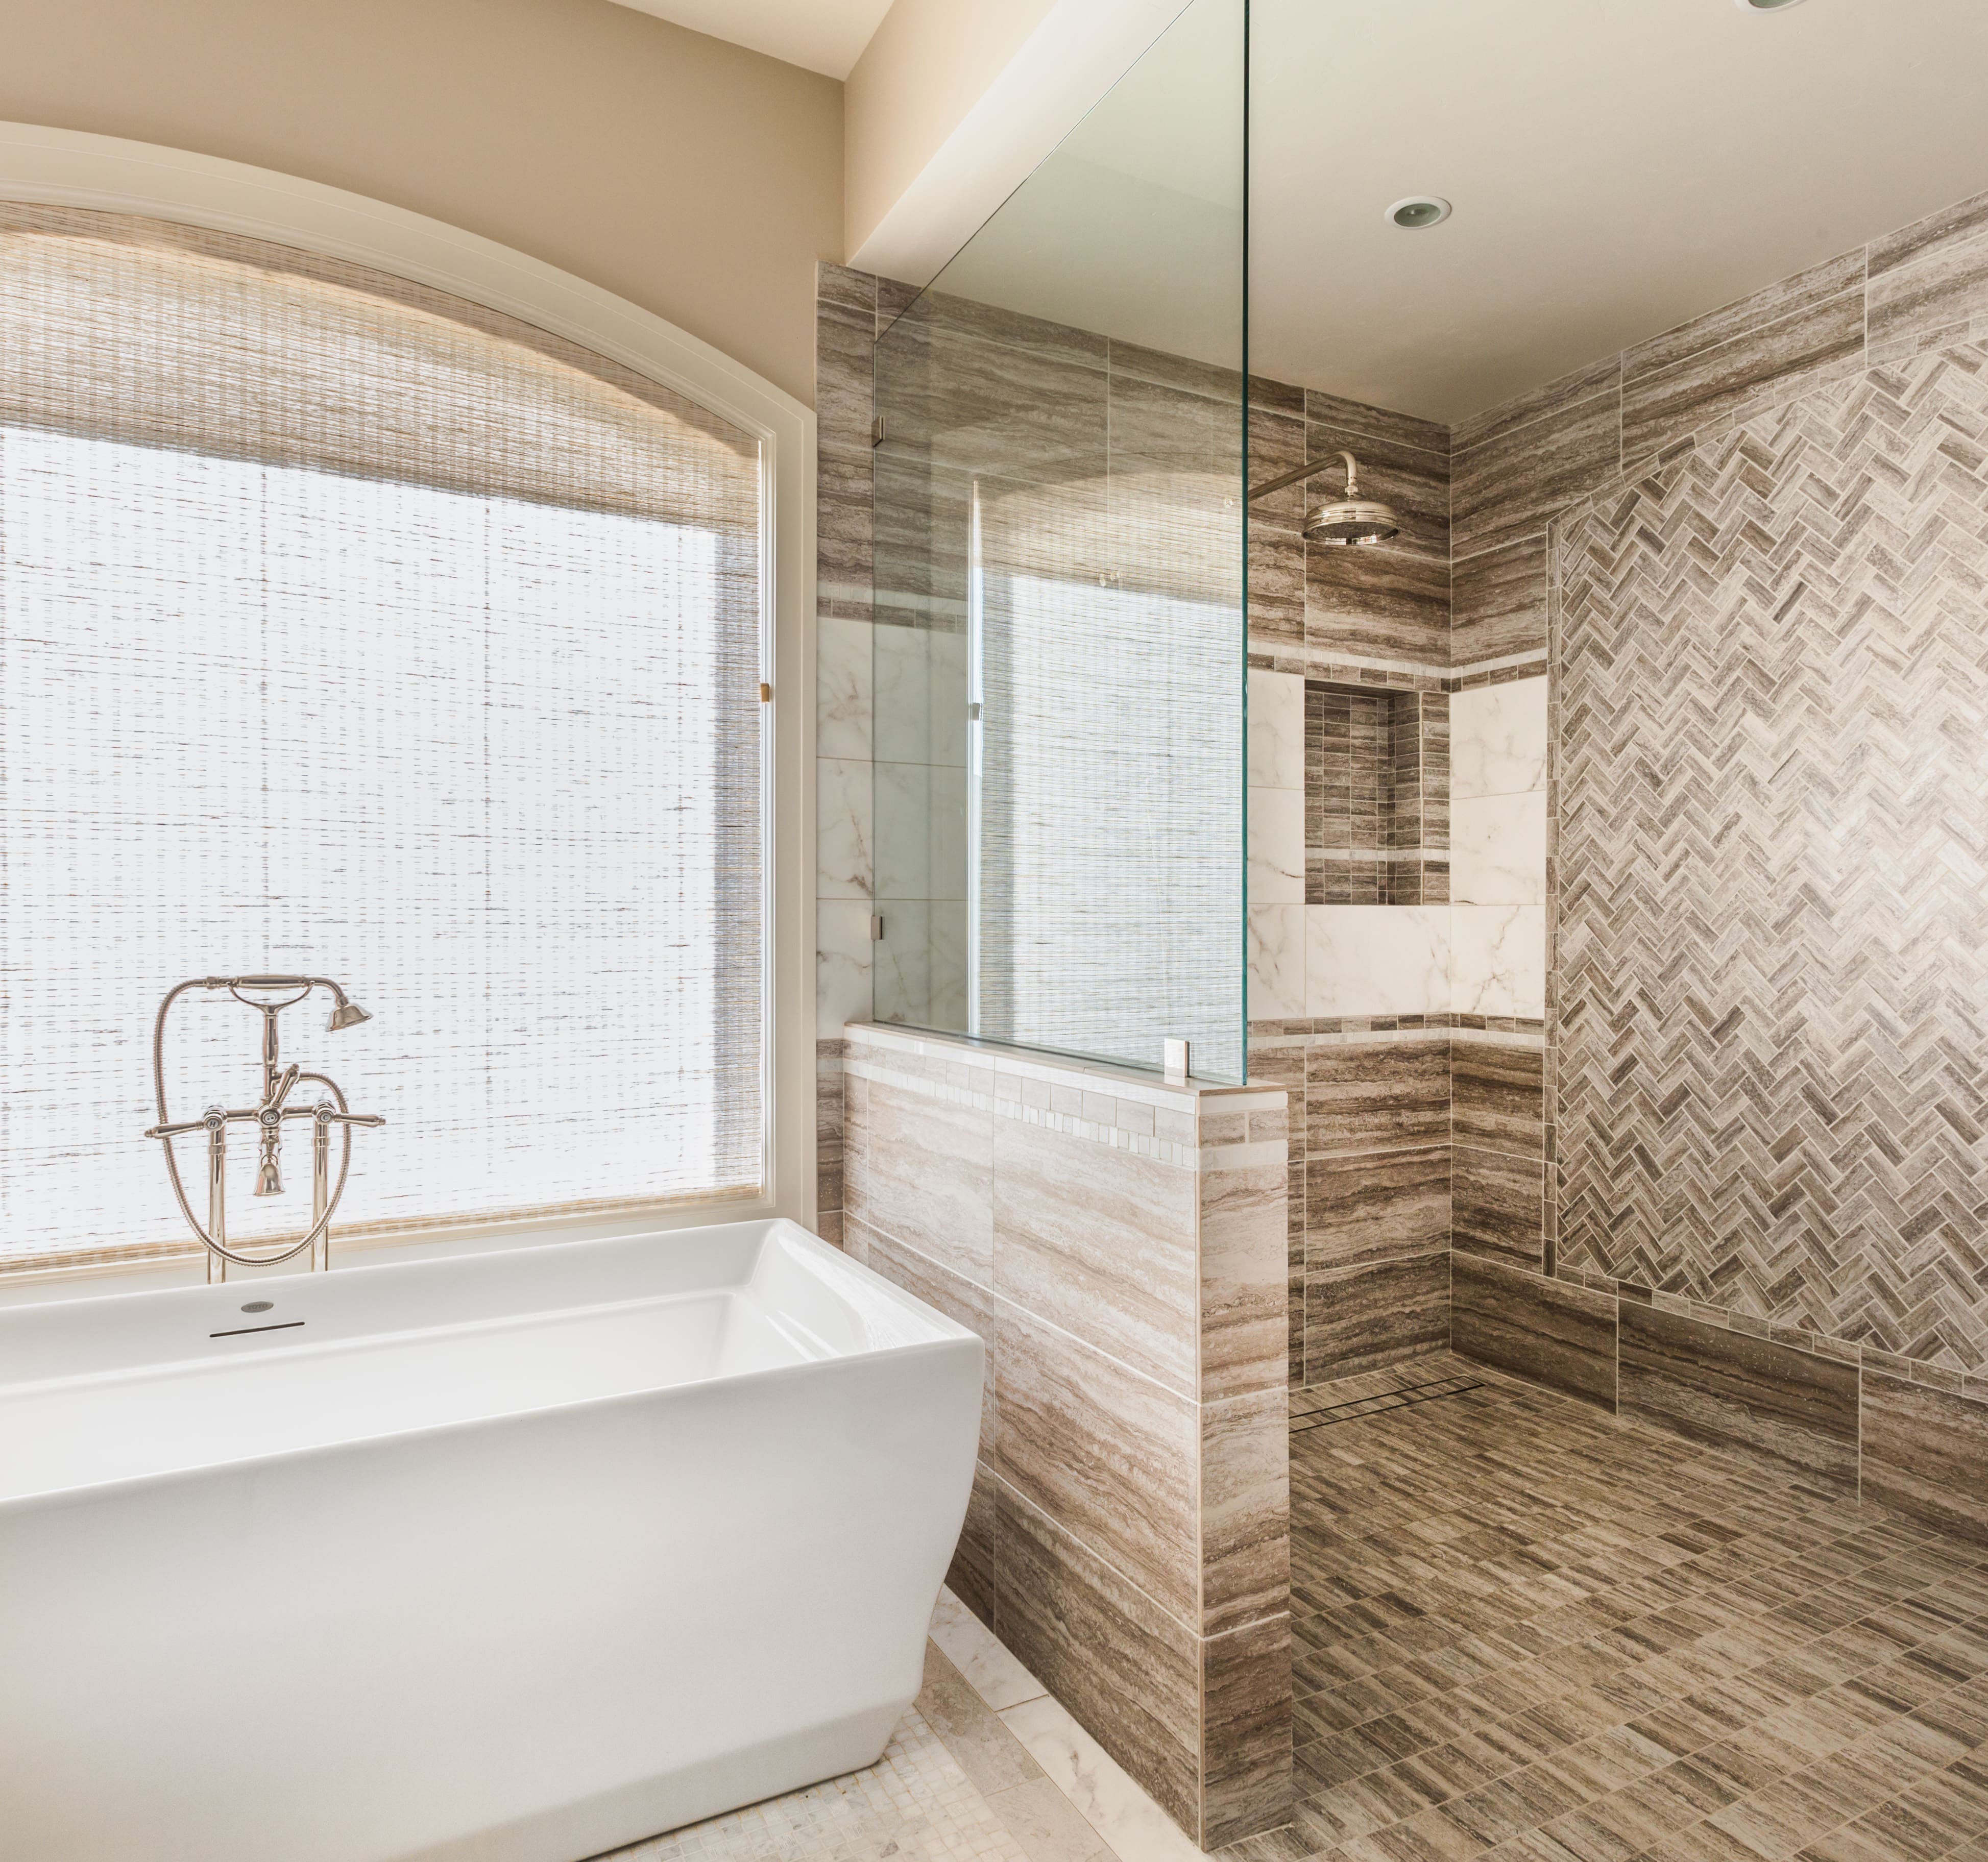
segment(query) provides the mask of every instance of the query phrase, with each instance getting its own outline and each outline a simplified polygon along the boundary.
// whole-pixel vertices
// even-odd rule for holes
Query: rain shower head
[[[1318,505],[1307,515],[1303,527],[1306,537],[1320,542],[1338,545],[1371,545],[1399,534],[1401,525],[1394,509],[1384,502],[1360,497],[1357,463],[1350,452],[1341,451],[1336,457],[1344,464],[1346,475],[1345,495],[1341,500]],[[1331,461],[1310,461],[1272,479],[1249,492],[1252,502],[1327,468]]]
[[[1360,497],[1356,462],[1350,451],[1339,454],[1346,467],[1345,495],[1340,500],[1324,504],[1309,512],[1303,529],[1307,539],[1328,544],[1357,546],[1371,545],[1398,534],[1401,527],[1395,512],[1386,503]]]

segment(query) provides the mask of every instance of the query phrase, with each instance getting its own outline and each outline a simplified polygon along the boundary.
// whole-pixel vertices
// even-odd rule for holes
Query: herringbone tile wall
[[[1988,1363],[1988,346],[1966,342],[1871,369],[1743,424],[1568,513],[1557,528],[1558,1094],[1562,1265],[1961,1370]]]

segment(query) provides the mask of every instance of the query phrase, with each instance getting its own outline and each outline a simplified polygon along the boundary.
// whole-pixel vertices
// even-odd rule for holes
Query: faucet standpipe
[[[191,978],[167,993],[154,1019],[154,1068],[159,1121],[144,1134],[162,1141],[171,1182],[183,1215],[208,1250],[208,1280],[225,1281],[228,1266],[272,1265],[308,1251],[312,1269],[329,1267],[329,1227],[349,1174],[352,1127],[383,1126],[383,1117],[350,1113],[342,1090],[327,1075],[302,1070],[296,1062],[279,1070],[278,1015],[321,986],[331,991],[335,1002],[329,1026],[335,1032],[371,1018],[328,978],[286,976]],[[198,1120],[174,1123],[167,1110],[163,1046],[167,1013],[180,994],[194,988],[225,991],[262,1014],[262,1100],[256,1107],[230,1109],[214,1104]],[[225,1194],[226,1130],[230,1122],[252,1123],[259,1131],[259,1151],[255,1194],[259,1197],[283,1195],[279,1157],[283,1120],[301,1118],[313,1121],[313,1220],[302,1240],[272,1252],[252,1255],[233,1252],[226,1242]],[[205,1226],[196,1218],[185,1191],[172,1142],[175,1137],[200,1130],[208,1134],[208,1218]],[[306,1079],[323,1089],[325,1093],[313,1107],[292,1107],[286,1103],[298,1082]],[[341,1161],[335,1185],[330,1174],[330,1133],[333,1124],[343,1127]],[[255,999],[272,992],[288,992],[278,1002]]]

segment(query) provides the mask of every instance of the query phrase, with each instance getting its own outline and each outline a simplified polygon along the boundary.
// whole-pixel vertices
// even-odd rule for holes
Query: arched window
[[[765,1181],[763,497],[758,441],[659,383],[527,323],[402,279],[270,242],[119,214],[0,203],[0,1268],[73,1264],[189,1245],[150,1144],[150,1018],[167,986],[198,975],[306,971],[347,981],[376,1019],[335,1040],[286,1031],[390,1125],[357,1144],[340,1230],[759,1195]],[[253,1018],[199,994],[176,1010],[175,1110],[255,1086]],[[232,1239],[303,1232],[308,1196],[265,1205],[236,1197]]]

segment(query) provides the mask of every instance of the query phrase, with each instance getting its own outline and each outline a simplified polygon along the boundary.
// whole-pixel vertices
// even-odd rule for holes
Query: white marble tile
[[[1541,789],[1516,794],[1471,797],[1452,802],[1451,811],[1451,897],[1453,904],[1543,904],[1546,896],[1546,793]]]
[[[875,895],[878,900],[965,900],[966,890],[965,770],[952,766],[880,762],[874,765],[875,827]]]
[[[874,812],[871,763],[852,759],[817,759],[817,898],[868,899],[874,884]]]
[[[872,755],[872,624],[842,619],[822,618],[816,625],[816,755],[867,760]]]
[[[1542,677],[1469,688],[1454,694],[1450,699],[1452,803],[1467,797],[1520,792],[1546,786],[1547,744],[1547,679]]]
[[[1303,681],[1301,676],[1252,668],[1247,674],[1248,725],[1248,782],[1253,786],[1300,790],[1304,787]]]
[[[1545,958],[1545,907],[1542,905],[1458,905],[1451,907],[1452,956],[1452,1005],[1456,1012],[1493,1016],[1543,1017],[1544,1012]]]
[[[1002,1712],[1000,1718],[1122,1862],[1205,1862],[1202,1851],[1052,1696],[1046,1695]]]
[[[931,1621],[929,1635],[967,1681],[996,1712],[1043,1696],[1048,1691],[1023,1665],[1016,1657],[947,1589],[942,1588]]]
[[[847,1022],[871,1019],[873,946],[870,934],[871,906],[864,901],[823,901],[816,906],[816,1030],[818,1038],[837,1038]]]
[[[1305,906],[1306,1014],[1333,1016],[1443,1012],[1451,1007],[1449,976],[1451,909],[1445,906]]]
[[[1303,904],[1305,894],[1304,796],[1300,789],[1250,788],[1247,797],[1248,901],[1250,906]]]
[[[967,759],[967,646],[965,634],[884,625],[874,629],[874,740],[877,761],[965,766]]]
[[[1300,904],[1250,907],[1246,916],[1247,1016],[1251,1020],[1297,1019],[1307,1015],[1304,982],[1305,946],[1305,907]]]

